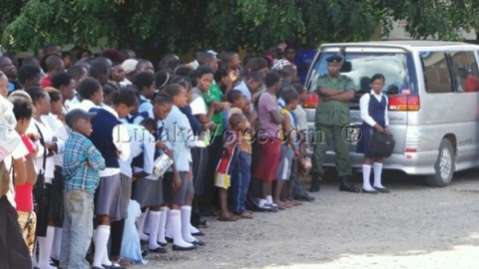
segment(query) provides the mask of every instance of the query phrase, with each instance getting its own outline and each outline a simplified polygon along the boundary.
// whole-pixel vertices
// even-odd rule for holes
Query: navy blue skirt
[[[362,153],[367,157],[369,157],[369,148],[370,140],[372,136],[374,129],[370,126],[367,124],[363,123],[360,129],[360,139],[357,145],[357,149],[356,152],[358,153]]]

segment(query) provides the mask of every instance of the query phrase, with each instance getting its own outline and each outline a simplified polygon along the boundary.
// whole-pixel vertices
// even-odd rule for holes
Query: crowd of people
[[[1,175],[0,210],[3,217],[0,221],[0,244],[9,244],[0,254],[0,258],[15,269],[32,268],[119,268],[133,264],[145,264],[149,253],[165,254],[170,243],[173,251],[190,251],[205,246],[203,228],[208,227],[204,217],[216,216],[218,220],[231,222],[258,217],[251,211],[272,212],[289,209],[314,200],[305,190],[300,177],[309,173],[311,161],[306,152],[305,133],[307,129],[306,113],[302,106],[307,93],[298,79],[297,67],[294,63],[294,49],[290,47],[279,49],[275,55],[242,58],[235,52],[198,51],[192,62],[185,62],[173,54],[164,56],[156,66],[150,60],[137,58],[133,52],[108,49],[94,55],[87,52],[76,55],[66,54],[57,46],[46,46],[39,57],[24,58],[21,62],[11,54],[0,56],[0,124],[4,130],[0,142]]]

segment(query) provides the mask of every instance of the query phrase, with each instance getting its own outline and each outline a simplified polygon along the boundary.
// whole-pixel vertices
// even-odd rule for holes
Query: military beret
[[[335,62],[339,63],[343,61],[343,57],[341,55],[337,54],[330,56],[325,60],[329,63],[331,63]]]

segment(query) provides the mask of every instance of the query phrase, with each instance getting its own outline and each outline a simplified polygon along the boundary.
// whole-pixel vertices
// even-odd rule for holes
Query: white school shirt
[[[77,109],[81,109],[87,112],[92,108],[99,108],[99,106],[98,106],[90,100],[89,99],[85,99],[80,102],[76,103],[72,103],[70,106],[70,110]]]
[[[55,115],[51,113],[47,114],[49,115],[45,115],[41,116],[41,120],[47,124],[53,132],[55,137],[57,138],[57,142],[56,142],[58,150],[58,153],[54,155],[55,165],[58,166],[63,166],[63,159],[64,147],[65,143],[68,138],[69,134],[68,133],[67,128],[63,122]]]
[[[195,139],[191,126],[187,117],[183,112],[181,112],[177,106],[173,105],[171,111],[163,122],[164,126],[162,137],[162,141],[165,141],[167,146],[173,153],[173,157],[176,168],[179,172],[190,172],[190,163],[192,159],[191,154],[191,148],[196,146]]]
[[[192,111],[192,115],[207,115],[208,113],[208,111],[206,103],[204,99],[201,94],[201,91],[197,88],[193,88],[192,93],[193,100],[192,101],[190,104],[190,107]]]
[[[375,98],[376,98],[380,103],[384,95],[383,93],[377,94],[372,90],[371,89],[371,94],[367,94],[364,94],[360,99],[360,118],[370,126],[373,127],[376,125],[376,121],[369,115],[369,105],[370,97],[371,95]],[[389,127],[388,106],[388,100],[386,96],[385,121],[385,125]]]
[[[130,124],[125,124],[128,130],[128,133],[130,137],[130,157],[126,160],[119,160],[120,167],[121,173],[131,178],[133,174],[132,165],[133,159],[137,157],[143,153],[144,156],[143,161],[144,166],[139,169],[135,169],[135,172],[139,172],[142,171],[148,174],[152,174],[153,172],[155,149],[155,139],[151,133],[147,129],[140,125]]]
[[[39,139],[35,143],[38,150],[34,160],[35,168],[38,173],[43,173],[45,178],[45,183],[52,183],[52,179],[54,178],[55,160],[55,155],[46,157],[45,165],[45,169],[43,169],[43,163],[45,151],[47,150],[40,142],[40,137],[43,137],[44,143],[53,143],[53,138],[55,137],[55,133],[51,129],[46,123],[39,121],[34,118],[32,119],[26,133],[35,134]]]

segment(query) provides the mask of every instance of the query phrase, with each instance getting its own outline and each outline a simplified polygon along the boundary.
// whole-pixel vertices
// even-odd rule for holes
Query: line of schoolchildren
[[[13,85],[23,85],[23,89],[6,89],[1,100],[9,105],[15,119],[14,127],[21,138],[21,144],[4,159],[2,169],[10,179],[10,190],[5,192],[17,210],[19,226],[26,246],[18,245],[19,253],[28,249],[33,261],[17,259],[18,268],[41,268],[120,268],[131,263],[145,263],[145,252],[166,253],[166,245],[172,241],[172,250],[179,251],[192,250],[206,244],[198,238],[204,235],[197,227],[207,227],[203,217],[217,213],[219,221],[234,221],[254,218],[249,209],[274,212],[300,205],[298,200],[313,201],[298,178],[309,171],[311,163],[305,152],[306,113],[301,106],[306,91],[297,83],[296,67],[285,58],[273,65],[262,57],[250,57],[243,67],[237,53],[228,52],[218,56],[212,51],[197,53],[195,62],[184,64],[175,55],[167,55],[160,63],[160,70],[155,74],[151,61],[133,58],[125,59],[119,51],[109,50],[99,57],[80,60],[66,70],[57,49],[52,49],[41,62],[49,73],[43,74],[41,66],[31,63],[23,64],[16,77],[0,74],[0,81],[14,81]],[[157,158],[165,155],[173,160],[173,165],[160,177],[154,172]],[[379,181],[373,186],[381,187]]]

